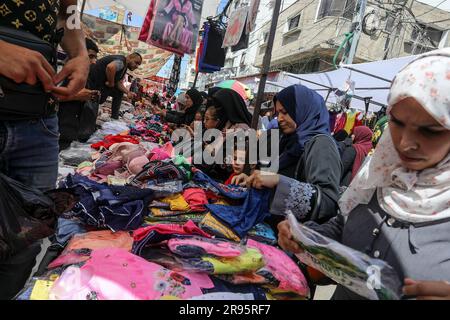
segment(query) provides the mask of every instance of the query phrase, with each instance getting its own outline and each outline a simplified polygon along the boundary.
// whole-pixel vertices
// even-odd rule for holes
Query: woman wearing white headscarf
[[[324,225],[307,224],[312,228],[324,235],[371,256],[385,261],[392,266],[404,282],[404,295],[425,299],[450,299],[450,249],[450,49],[443,49],[422,56],[403,69],[394,79],[388,100],[389,130],[386,130],[373,156],[361,169],[339,203],[341,214]],[[279,225],[279,243],[284,249],[298,253],[299,247],[293,242],[288,223],[284,222]],[[333,299],[357,299],[361,297],[339,285]]]

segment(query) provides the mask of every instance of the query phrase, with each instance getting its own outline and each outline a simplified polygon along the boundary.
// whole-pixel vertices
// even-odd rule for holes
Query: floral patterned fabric
[[[157,300],[167,296],[175,297],[181,299],[189,299],[203,294],[202,289],[210,289],[215,286],[207,275],[172,271],[153,263],[149,262],[122,249],[102,249],[93,251],[91,258],[81,269],[81,274],[63,274],[52,289],[50,296],[55,299],[74,300],[84,299],[89,300]]]
[[[450,217],[450,155],[433,168],[426,169],[420,172],[408,170],[401,166],[401,162],[393,144],[389,129],[383,135],[372,157],[363,167],[339,202],[342,213],[347,215],[360,204],[368,204],[376,190],[380,207],[390,215],[400,220],[414,223],[440,220]],[[448,94],[450,90],[450,49],[448,48],[423,55],[403,69],[394,79],[390,93],[388,115],[393,105],[408,97],[416,99],[429,114],[438,121],[441,125],[450,130],[450,98]]]

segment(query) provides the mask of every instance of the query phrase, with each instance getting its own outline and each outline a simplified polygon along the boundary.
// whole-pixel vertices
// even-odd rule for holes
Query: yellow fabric
[[[54,283],[53,281],[37,280],[33,288],[30,298],[30,300],[49,300],[49,294],[52,287]]]
[[[211,263],[214,267],[214,274],[228,274],[247,273],[254,272],[264,267],[265,263],[262,255],[258,250],[253,248],[249,248],[246,252],[241,255],[237,257],[231,258],[223,258],[207,257],[203,257],[202,260]]]
[[[218,205],[230,206],[230,205],[227,201],[223,199],[219,199],[218,201],[213,204]]]
[[[200,224],[200,228],[205,228],[209,231],[215,233],[213,234],[218,234],[228,239],[236,242],[240,242],[241,240],[232,230],[224,225],[219,221],[210,213],[208,213],[203,219]]]
[[[346,124],[344,130],[350,135],[352,132],[355,124],[357,112],[352,112],[354,113],[348,113],[347,115],[347,119]]]
[[[177,194],[165,198],[161,200],[161,202],[166,203],[170,205],[170,210],[175,211],[189,211],[190,209],[189,205],[181,194]]]

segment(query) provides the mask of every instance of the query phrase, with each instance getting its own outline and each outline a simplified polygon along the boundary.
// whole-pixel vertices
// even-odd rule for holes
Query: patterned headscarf
[[[360,204],[368,204],[376,191],[380,206],[390,215],[400,220],[414,223],[434,221],[450,218],[450,154],[434,167],[419,171],[408,170],[402,166],[391,137],[390,130],[386,130],[383,135],[372,157],[367,161],[358,174],[339,202],[342,213],[347,215]],[[450,131],[450,47],[425,54],[405,67],[396,77],[393,82],[388,100],[389,107],[388,115],[394,105],[408,97],[414,98],[437,121]]]

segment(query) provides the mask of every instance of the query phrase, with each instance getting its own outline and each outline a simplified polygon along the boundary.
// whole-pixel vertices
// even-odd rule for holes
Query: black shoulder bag
[[[10,79],[0,75],[0,119],[6,120],[11,119],[33,119],[45,116],[56,110],[49,110],[49,100],[51,97],[51,93],[46,93],[40,81],[35,85],[29,85],[25,83],[17,83]],[[0,40],[41,53],[44,57],[56,70],[57,54],[56,46],[26,31],[0,26]]]

